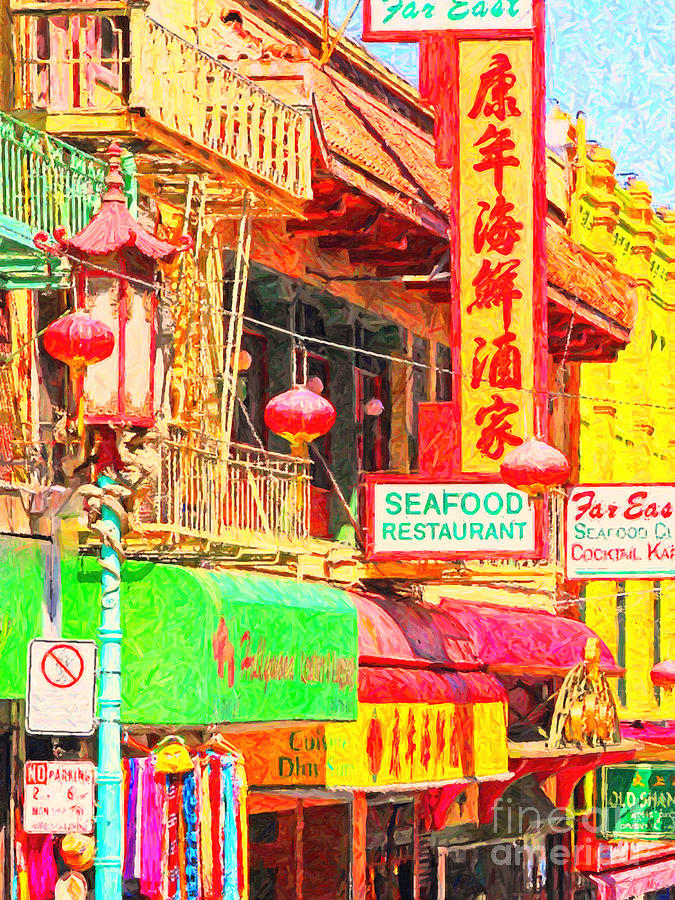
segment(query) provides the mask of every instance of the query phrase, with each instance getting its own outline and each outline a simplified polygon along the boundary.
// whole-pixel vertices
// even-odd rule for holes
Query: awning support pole
[[[366,900],[366,877],[367,873],[366,856],[367,799],[364,792],[354,791],[351,809],[352,817],[351,864],[352,900]]]

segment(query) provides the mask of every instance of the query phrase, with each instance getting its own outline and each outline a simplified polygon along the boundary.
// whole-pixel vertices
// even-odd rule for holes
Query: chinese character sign
[[[458,300],[461,377],[458,381],[461,422],[461,471],[485,474],[497,472],[503,455],[534,433],[535,342],[544,336],[535,334],[535,203],[533,179],[533,41],[524,39],[507,41],[459,41],[458,171],[459,179],[455,274]]]

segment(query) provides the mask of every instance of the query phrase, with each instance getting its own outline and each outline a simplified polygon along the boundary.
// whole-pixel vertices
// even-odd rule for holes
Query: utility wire
[[[306,342],[382,360],[411,367],[459,377],[466,381],[473,381],[473,376],[456,371],[452,369],[421,362],[405,357],[400,357],[308,335],[244,315],[243,320],[252,325],[286,335],[301,342]],[[575,399],[598,403],[606,403],[615,406],[628,406],[636,408],[653,409],[668,412],[675,412],[675,405],[666,405],[642,401],[604,397],[543,389],[521,387],[516,389],[524,394],[554,398]],[[115,270],[97,266],[96,272],[117,278],[150,290],[178,304],[184,304],[186,298],[169,290],[160,282],[150,282]],[[59,255],[81,264],[81,259],[71,254],[59,251]],[[13,352],[12,356],[18,355],[22,349],[35,341],[39,334]],[[231,316],[230,312],[222,307],[215,306],[225,316]],[[481,378],[482,383],[489,384],[489,378]],[[0,363],[0,367],[7,362],[6,358]],[[219,281],[212,284],[223,284]],[[201,285],[208,284],[202,281]]]

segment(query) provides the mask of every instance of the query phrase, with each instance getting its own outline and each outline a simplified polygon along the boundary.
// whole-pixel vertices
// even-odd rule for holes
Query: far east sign
[[[424,32],[437,31],[482,31],[499,30],[518,31],[531,29],[533,24],[532,0],[368,0],[365,5],[364,26],[364,40],[376,40],[409,39]]]
[[[26,720],[26,730],[31,734],[90,736],[94,731],[94,717],[97,644],[93,641],[72,641],[36,639],[30,642],[28,653],[28,682]]]
[[[675,768],[671,765],[647,763],[618,765],[604,768],[600,772],[601,808],[600,833],[608,839],[624,838],[637,839],[670,840],[675,839]]]
[[[663,484],[621,485],[589,485],[578,485],[570,490],[567,503],[566,542],[567,576],[573,579],[655,579],[675,577],[675,485]]]
[[[447,483],[417,480],[409,476],[401,478],[373,475],[367,477],[368,530],[367,534],[368,554],[371,558],[446,558],[531,556],[536,553],[536,511],[525,494],[501,483]]]

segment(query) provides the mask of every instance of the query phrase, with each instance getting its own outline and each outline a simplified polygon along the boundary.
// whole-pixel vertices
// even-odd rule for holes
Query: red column
[[[367,800],[364,792],[354,792],[352,804],[352,871],[351,875],[352,887],[352,900],[365,900],[366,896],[366,833],[367,811]]]

